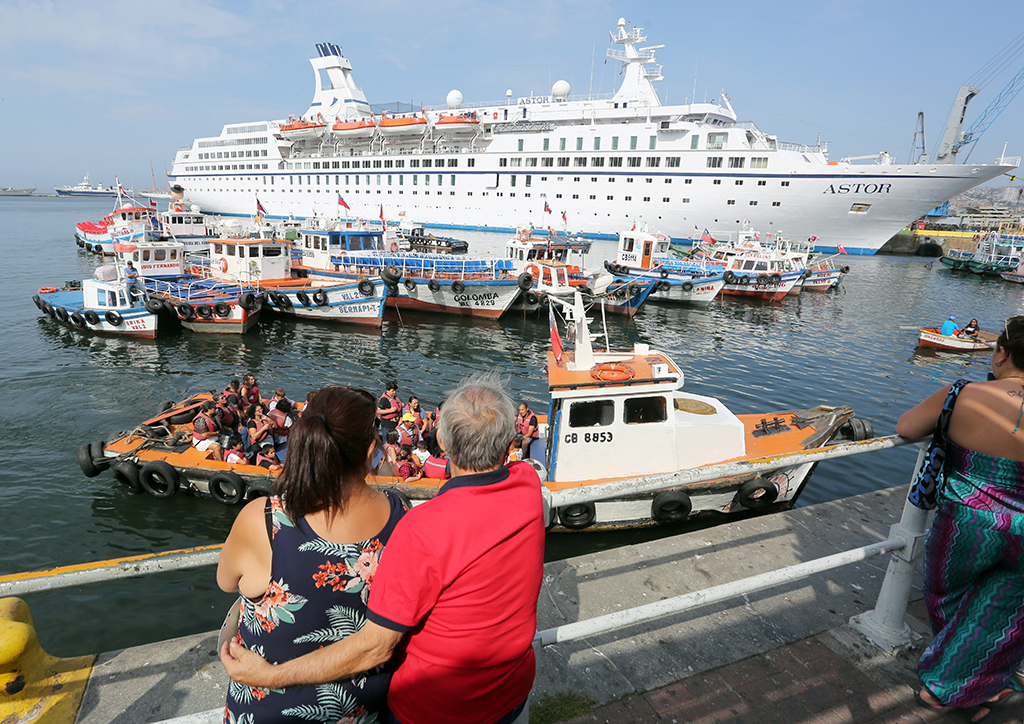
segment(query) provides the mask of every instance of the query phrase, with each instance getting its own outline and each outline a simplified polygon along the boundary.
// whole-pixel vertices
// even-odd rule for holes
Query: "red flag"
[[[130,195],[128,191],[124,189],[122,185],[118,184],[118,189],[121,194],[128,196]]]
[[[380,219],[382,224],[382,228],[386,226],[384,216],[383,207],[381,204],[380,211]]]
[[[567,218],[566,213],[564,210],[562,213],[562,219],[564,223],[567,223]]]
[[[137,251],[137,246],[133,244],[129,244],[113,243],[113,250],[118,253],[131,253]]]
[[[155,199],[150,199],[149,202],[150,207],[155,208],[157,207],[157,203]]]
[[[631,229],[631,231],[635,231],[636,227],[636,225],[635,220]]]
[[[351,210],[348,204],[344,201],[343,197],[339,194],[338,197],[338,202],[339,206],[341,206],[349,210]]]
[[[547,202],[545,200],[544,207],[544,212],[548,213],[552,213],[552,211]]]
[[[257,196],[256,201],[256,207],[257,215],[262,216],[266,215],[267,213],[265,209],[259,201]]]
[[[837,248],[840,254],[842,254],[847,255],[848,253],[842,245],[839,245]]]
[[[701,236],[700,241],[705,242],[712,244],[716,244],[716,240],[710,235],[709,231],[705,228]]]
[[[552,350],[554,354],[556,362],[559,366],[562,364],[563,348],[562,342],[558,330],[554,310],[554,304],[549,304],[550,333]]]

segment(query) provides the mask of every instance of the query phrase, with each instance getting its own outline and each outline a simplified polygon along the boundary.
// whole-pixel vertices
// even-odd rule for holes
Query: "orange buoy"
[[[226,259],[222,257],[220,261],[220,265],[219,266],[222,273],[226,273],[228,269],[228,263]]]
[[[391,252],[398,252],[399,248],[397,242],[393,241],[392,241],[389,248]]]
[[[633,368],[627,365],[619,363],[604,363],[594,366],[591,370],[591,376],[596,380],[605,382],[622,381],[626,381],[635,378],[635,372]]]
[[[53,287],[43,287],[38,289],[38,294],[45,294],[57,292],[57,288]]]

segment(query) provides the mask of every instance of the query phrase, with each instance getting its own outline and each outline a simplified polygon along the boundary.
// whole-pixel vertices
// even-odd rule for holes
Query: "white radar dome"
[[[452,90],[447,94],[446,101],[449,110],[461,109],[464,99],[463,94],[458,90]]]
[[[620,27],[624,27],[626,24],[626,20],[623,18],[619,18],[618,21],[617,25]]]
[[[552,95],[556,101],[563,101],[567,99],[571,90],[570,84],[564,80],[559,80],[554,83],[551,90]]]

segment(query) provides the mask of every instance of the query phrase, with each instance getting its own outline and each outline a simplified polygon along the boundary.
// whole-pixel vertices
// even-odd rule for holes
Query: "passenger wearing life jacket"
[[[517,435],[512,442],[510,446],[505,465],[525,459],[525,456],[522,449],[523,440],[522,436]]]
[[[202,406],[200,411],[192,421],[193,429],[192,446],[201,451],[208,451],[213,455],[213,459],[220,461],[222,457],[222,450],[218,442],[221,427],[216,417],[215,410],[216,406],[213,401],[205,401]]]
[[[267,413],[267,417],[272,423],[271,431],[274,437],[274,442],[279,445],[287,443],[287,437],[293,421],[289,414],[291,411],[291,403],[286,399],[277,400],[277,405]]]
[[[430,456],[429,450],[425,439],[421,439],[417,444],[416,448],[412,451],[413,459],[417,466],[422,469],[426,461]]]
[[[254,376],[252,374],[248,374],[243,377],[243,384],[240,391],[242,401],[247,404],[257,404],[261,403],[259,388]]]
[[[287,401],[289,405],[294,406],[294,401],[286,397],[285,392],[283,388],[276,388],[274,395],[268,403],[268,408],[271,412],[276,408],[279,402],[283,401]]]
[[[403,417],[407,414],[413,415],[415,419],[416,425],[420,432],[421,436],[425,435],[430,429],[430,413],[424,410],[421,405],[417,396],[410,396],[408,404],[403,409]]]
[[[377,416],[381,423],[381,428],[385,432],[396,429],[403,406],[397,395],[398,386],[396,382],[392,381],[387,381],[384,394],[378,399],[377,408]]]
[[[268,444],[264,446],[256,456],[256,465],[262,467],[267,468],[269,472],[275,472],[280,471],[283,467],[278,458],[273,445]]]
[[[516,433],[523,437],[522,451],[525,459],[529,457],[531,443],[539,437],[538,430],[538,421],[536,416],[525,403],[521,402],[518,408],[518,413],[515,419]]]
[[[238,412],[236,407],[230,403],[226,394],[222,392],[217,397],[215,412],[223,433],[236,433],[239,420]]]
[[[450,460],[439,446],[430,447],[430,455],[423,464],[422,468],[424,477],[434,478],[444,480],[451,478]]]
[[[236,435],[232,435],[226,442],[227,449],[224,455],[224,462],[236,464],[249,464],[249,461],[243,449],[242,438]]]
[[[240,383],[238,379],[232,379],[223,392],[226,397],[229,404],[239,410],[243,410],[242,398],[240,390]]]
[[[420,429],[416,425],[416,417],[410,413],[405,413],[401,419],[401,423],[396,430],[399,436],[399,445],[404,446],[413,447],[420,441],[421,437]]]
[[[402,446],[398,454],[399,460],[395,474],[406,482],[413,482],[419,480],[423,477],[423,472],[412,462],[412,449],[408,446]]]
[[[273,424],[267,417],[264,412],[262,405],[254,404],[249,406],[246,414],[248,419],[246,423],[247,433],[249,439],[248,448],[251,454],[260,449],[264,444],[273,442],[272,430]]]

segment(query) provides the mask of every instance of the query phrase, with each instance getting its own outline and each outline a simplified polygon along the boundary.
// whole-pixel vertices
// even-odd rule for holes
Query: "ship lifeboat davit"
[[[458,115],[441,115],[435,122],[435,128],[446,132],[457,133],[475,132],[479,125],[479,120],[472,114],[462,114]]]
[[[332,135],[344,138],[367,138],[373,135],[377,125],[371,120],[360,120],[358,121],[339,121],[333,124],[331,131]]]
[[[424,133],[428,124],[425,118],[418,116],[400,117],[399,118],[387,117],[382,118],[378,125],[382,132],[389,136],[398,135],[420,135]]]
[[[317,138],[321,137],[326,129],[326,123],[301,120],[295,120],[281,125],[280,132],[285,139],[294,141],[295,140]]]

